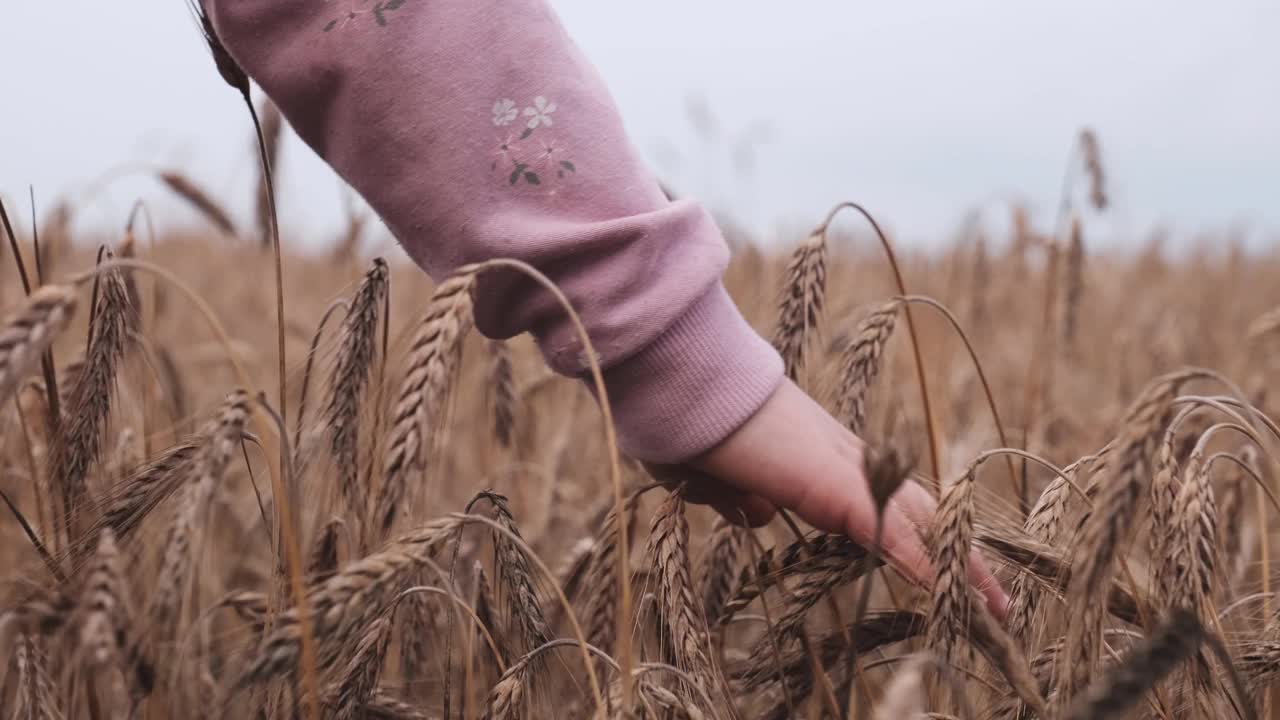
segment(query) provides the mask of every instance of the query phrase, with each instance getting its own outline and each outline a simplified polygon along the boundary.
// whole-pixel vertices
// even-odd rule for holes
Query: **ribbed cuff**
[[[603,372],[622,450],[641,461],[664,464],[683,462],[717,445],[754,414],[777,387],[783,376],[783,365],[776,351],[749,326],[721,284],[717,283],[647,347]]]

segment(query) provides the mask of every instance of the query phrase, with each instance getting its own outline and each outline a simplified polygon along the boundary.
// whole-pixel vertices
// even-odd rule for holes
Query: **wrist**
[[[621,449],[636,458],[655,463],[678,463],[698,455],[718,444],[756,413],[782,381],[783,365],[775,350],[748,325],[721,284],[717,282],[667,329],[645,348],[603,371]]]

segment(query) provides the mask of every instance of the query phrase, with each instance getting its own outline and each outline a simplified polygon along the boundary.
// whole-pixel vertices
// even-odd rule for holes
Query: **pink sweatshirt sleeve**
[[[566,33],[545,0],[203,0],[227,50],[277,104],[301,137],[371,204],[414,260],[437,280],[464,263],[506,256],[527,261],[554,280],[578,309],[599,355],[624,450],[643,461],[680,462],[714,446],[755,412],[781,380],[782,365],[774,350],[745,323],[720,281],[728,258],[727,247],[707,212],[692,202],[669,202],[630,144],[611,98],[598,75]],[[477,295],[476,326],[488,337],[505,338],[527,331],[534,334],[550,367],[563,375],[583,377],[586,359],[569,323],[548,293],[520,278],[505,274],[486,281]]]

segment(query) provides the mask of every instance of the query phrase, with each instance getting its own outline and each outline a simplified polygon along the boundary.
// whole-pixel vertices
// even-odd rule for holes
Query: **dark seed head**
[[[912,464],[906,460],[892,447],[881,450],[877,450],[867,447],[864,457],[864,471],[878,513],[882,513],[893,496],[909,476]]]

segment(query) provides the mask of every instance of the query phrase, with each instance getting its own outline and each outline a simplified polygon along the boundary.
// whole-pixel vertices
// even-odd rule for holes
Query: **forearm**
[[[777,356],[743,321],[719,284],[728,252],[710,217],[695,203],[669,203],[631,146],[607,91],[543,0],[381,0],[354,12],[343,5],[302,0],[205,0],[215,26],[232,55],[278,104],[299,135],[367,199],[415,261],[437,278],[466,263],[503,256],[525,260],[551,277],[579,310],[603,366],[625,449],[643,459],[664,462],[686,459],[722,439],[759,407],[780,379]],[[488,278],[477,295],[476,324],[485,335],[504,338],[527,330],[536,336],[551,368],[565,375],[581,376],[587,359],[563,313],[547,293],[511,274]]]

